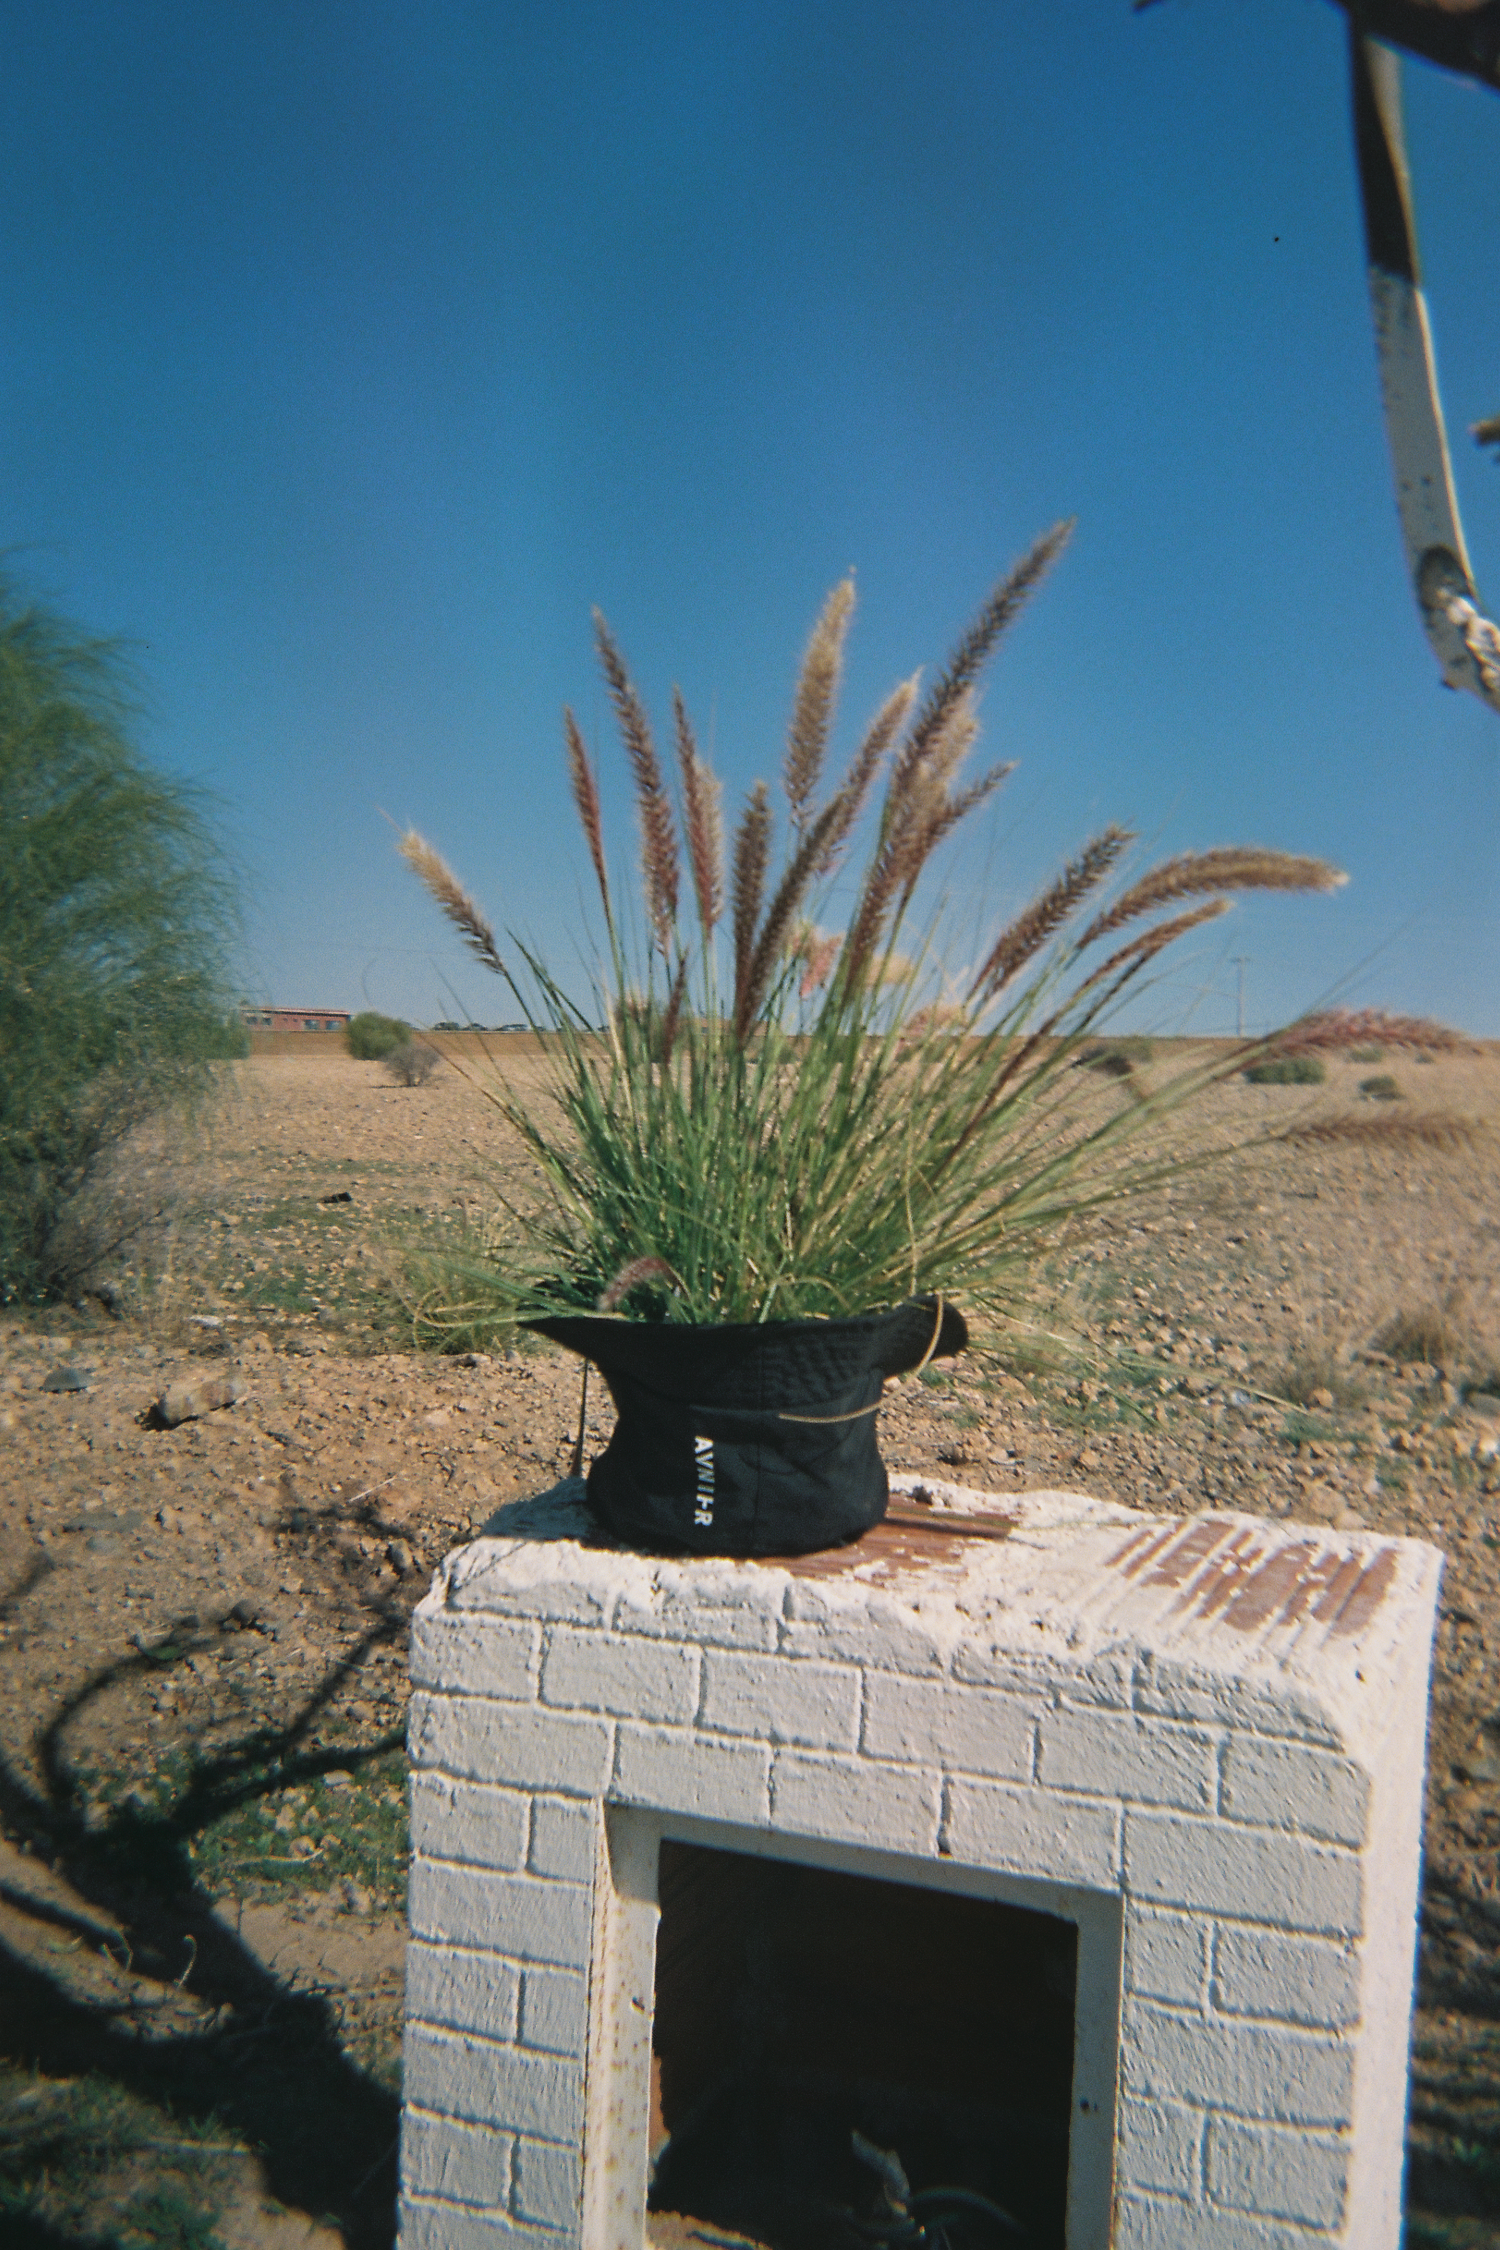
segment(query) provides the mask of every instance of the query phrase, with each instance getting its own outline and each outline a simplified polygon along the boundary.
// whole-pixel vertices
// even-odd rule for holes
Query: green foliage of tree
[[[347,1028],[346,1037],[350,1055],[359,1060],[382,1060],[412,1040],[411,1027],[403,1021],[370,1010],[354,1015]]]
[[[106,1244],[79,1211],[138,1127],[191,1104],[210,1082],[209,1062],[229,1045],[228,955],[235,925],[234,885],[197,792],[147,765],[131,738],[137,711],[130,669],[118,644],[95,638],[22,598],[12,582],[0,578],[0,1302],[41,1301],[76,1284]]]

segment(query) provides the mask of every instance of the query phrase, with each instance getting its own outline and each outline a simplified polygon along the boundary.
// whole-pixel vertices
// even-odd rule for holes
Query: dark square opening
[[[898,2157],[915,2195],[948,2187],[999,2206],[1022,2226],[1033,2250],[1063,2250],[1065,2235],[1077,1955],[1077,1926],[1047,1914],[955,1893],[667,1841],[661,1845],[652,2070],[650,2241],[669,2246],[740,2236],[775,2250],[828,2250],[902,2241],[874,2168],[854,2154],[853,2132]],[[919,2209],[932,2250],[994,2250],[1022,2241],[974,2202]]]

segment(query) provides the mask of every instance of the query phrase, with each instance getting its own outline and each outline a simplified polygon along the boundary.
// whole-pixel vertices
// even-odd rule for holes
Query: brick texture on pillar
[[[1442,1557],[1422,1543],[1230,1515],[1147,1516],[1068,1493],[1000,1497],[927,1482],[932,1525],[801,1563],[670,1560],[593,1544],[578,1484],[507,1509],[440,1570],[413,1629],[411,1926],[402,2151],[401,2250],[624,2250],[641,2239],[637,2217],[590,2222],[591,2071],[606,2068],[600,2026],[609,1807],[762,1835],[781,1856],[865,1853],[912,1884],[978,1869],[1002,1897],[1106,1900],[1119,1932],[1117,1991],[1087,2034],[1115,2041],[1103,2141],[1074,2153],[1108,2178],[1070,2183],[1069,2249],[1397,2250],[1430,1650]],[[1008,1538],[964,1536],[974,1514],[1010,1520]]]

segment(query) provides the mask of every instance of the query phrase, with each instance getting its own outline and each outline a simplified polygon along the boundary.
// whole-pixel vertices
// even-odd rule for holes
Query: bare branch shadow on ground
[[[41,1727],[33,1743],[41,1782],[0,1751],[0,1828],[120,1932],[121,1968],[185,1996],[174,2026],[127,1991],[107,2000],[81,2000],[0,1941],[0,2011],[7,2057],[52,2079],[93,2074],[186,2120],[217,2123],[260,2154],[267,2190],[283,2204],[324,2218],[341,2229],[351,2250],[385,2250],[393,2239],[398,2096],[344,2053],[330,2002],[274,1976],[223,1920],[194,1874],[189,1839],[246,1801],[335,1769],[350,1770],[400,1745],[399,1729],[360,1748],[319,1749],[312,1740],[317,1723],[375,1646],[405,1632],[405,1611],[392,1603],[326,1674],[284,1727],[252,1726],[237,1739],[197,1759],[173,1802],[158,1812],[130,1800],[93,1808],[68,1750],[69,1729],[91,1706],[132,1678],[212,1643],[231,1620],[182,1620],[153,1644],[97,1668]],[[101,1930],[74,1912],[6,1886],[7,1904],[40,1921],[100,1944]],[[7,2243],[28,2250],[86,2250],[85,2241],[19,2215],[8,2221]],[[13,1614],[52,1567],[43,1557],[0,1600],[0,1615]]]

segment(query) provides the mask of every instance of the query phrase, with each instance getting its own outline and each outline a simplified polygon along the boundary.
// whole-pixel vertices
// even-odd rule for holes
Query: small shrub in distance
[[[371,1010],[354,1015],[347,1028],[346,1036],[349,1053],[357,1060],[382,1060],[402,1046],[411,1042],[411,1027],[402,1021]]]
[[[382,1058],[386,1074],[396,1084],[410,1088],[425,1086],[440,1066],[443,1059],[438,1051],[425,1043],[409,1039],[393,1049]]]
[[[1443,1367],[1453,1363],[1460,1349],[1457,1331],[1446,1310],[1434,1304],[1403,1309],[1395,1314],[1378,1333],[1374,1340],[1376,1348],[1398,1362]]]
[[[1248,1066],[1243,1074],[1248,1082],[1259,1085],[1320,1084],[1326,1080],[1326,1067],[1318,1057],[1302,1055],[1271,1058]]]
[[[1128,1077],[1137,1068],[1149,1064],[1152,1058],[1152,1044],[1148,1038],[1130,1036],[1099,1043],[1089,1048],[1080,1058],[1083,1065],[1102,1074],[1119,1078]]]
[[[1392,1101],[1404,1098],[1398,1083],[1392,1074],[1382,1073],[1362,1079],[1359,1083],[1359,1090],[1369,1098],[1380,1101]]]

